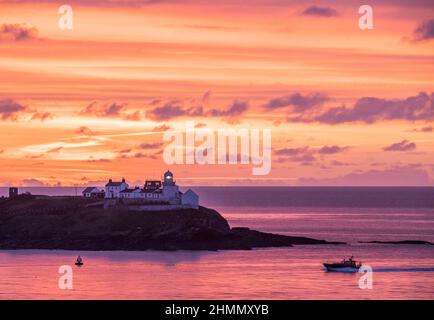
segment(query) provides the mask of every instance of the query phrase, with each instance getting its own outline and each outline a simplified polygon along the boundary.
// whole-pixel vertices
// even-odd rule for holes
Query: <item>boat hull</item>
[[[323,263],[324,266],[328,272],[342,272],[351,273],[355,273],[359,271],[359,267],[343,266],[344,265],[331,264]]]

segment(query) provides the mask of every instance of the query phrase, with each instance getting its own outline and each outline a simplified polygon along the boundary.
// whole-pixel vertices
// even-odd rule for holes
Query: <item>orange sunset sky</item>
[[[426,0],[370,1],[374,14],[374,30],[360,30],[358,25],[360,1],[225,0],[219,1],[134,0],[44,1],[0,1],[0,185],[38,186],[47,185],[101,185],[110,177],[117,179],[124,177],[133,185],[146,178],[159,178],[168,167],[173,171],[178,183],[189,185],[434,185],[434,2]],[[164,130],[184,130],[186,121],[193,120],[200,128],[272,128],[272,168],[269,175],[252,176],[252,165],[165,165],[162,156]],[[73,10],[73,30],[61,30],[58,26],[60,4],[69,4]]]

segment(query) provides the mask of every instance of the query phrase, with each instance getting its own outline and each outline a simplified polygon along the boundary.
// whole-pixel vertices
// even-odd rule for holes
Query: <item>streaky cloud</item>
[[[384,169],[376,169],[362,172],[358,171],[352,172],[341,176],[330,178],[302,178],[298,180],[298,185],[303,186],[382,186],[432,186],[433,182],[424,168],[411,165],[402,165]]]
[[[430,19],[423,22],[415,29],[413,33],[414,39],[416,41],[423,41],[432,40],[434,37],[434,19]]]
[[[434,93],[429,94],[425,92],[422,92],[417,95],[408,97],[404,99],[385,99],[373,97],[364,97],[357,100],[353,107],[347,107],[344,105],[332,108],[320,113],[303,115],[304,114],[287,117],[288,122],[316,122],[333,125],[345,123],[360,122],[369,124],[385,120],[429,121],[434,119]]]
[[[322,7],[313,5],[305,9],[302,13],[304,15],[309,16],[328,17],[334,17],[339,15],[337,11],[335,9],[328,7]]]
[[[33,40],[38,38],[38,30],[33,27],[29,27],[25,24],[3,24],[0,28],[0,41],[8,40],[11,41],[20,41]]]
[[[14,121],[17,120],[18,116],[19,113],[25,111],[27,108],[23,105],[11,99],[3,99],[1,100],[0,101],[0,119],[3,120],[10,120]]]
[[[272,99],[265,104],[264,108],[268,110],[272,110],[284,108],[291,106],[295,112],[302,112],[308,109],[321,105],[329,100],[328,96],[324,94],[320,93],[311,93],[303,95],[303,94],[296,92],[287,95]]]
[[[385,151],[402,152],[409,151],[416,149],[416,144],[407,140],[402,140],[401,142],[395,143],[383,148],[384,152]]]

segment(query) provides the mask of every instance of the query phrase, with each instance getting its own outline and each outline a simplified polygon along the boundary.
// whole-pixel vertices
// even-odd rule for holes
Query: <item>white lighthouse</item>
[[[175,204],[179,202],[180,198],[179,188],[176,184],[172,173],[173,172],[167,171],[164,173],[163,182],[163,198],[168,199],[168,200],[171,204]]]
[[[124,178],[121,182],[115,182],[110,179],[105,188],[105,197],[107,200],[114,199],[122,199],[123,203],[128,204],[134,204],[138,205],[142,208],[149,206],[148,210],[159,208],[163,210],[174,208],[190,208],[199,209],[199,196],[190,189],[183,193],[179,190],[179,187],[176,183],[172,172],[168,170],[164,173],[162,181],[160,180],[146,180],[143,188],[137,187],[130,189]]]
[[[163,184],[163,186],[174,186],[175,184],[174,178],[173,177],[173,173],[169,170],[164,173]]]

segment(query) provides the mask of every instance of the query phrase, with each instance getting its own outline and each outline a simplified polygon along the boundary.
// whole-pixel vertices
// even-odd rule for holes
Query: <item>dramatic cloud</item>
[[[156,121],[168,120],[174,118],[186,116],[190,116],[192,117],[199,116],[203,115],[203,107],[184,107],[180,104],[168,102],[162,106],[157,107],[147,112],[146,115],[149,118]]]
[[[131,121],[140,121],[141,119],[141,113],[138,111],[128,114],[124,115],[123,118],[123,119]]]
[[[60,152],[63,148],[64,147],[58,147],[51,149],[46,152],[48,153],[56,153]]]
[[[137,0],[69,0],[69,4],[73,5],[101,7],[141,7],[149,5],[164,4],[174,4],[185,3],[191,5],[200,5],[209,4],[208,0]],[[263,9],[263,6],[281,8],[286,8],[290,5],[296,5],[300,4],[300,1],[292,0],[249,0],[249,6]],[[405,8],[409,7],[414,8],[420,8],[427,9],[432,5],[432,0],[383,0],[377,2],[394,6],[402,6]],[[247,1],[243,0],[220,0],[219,2],[213,3],[214,6],[223,5],[234,7],[237,6],[244,7]],[[50,3],[59,4],[58,0],[0,0],[0,3],[8,3],[12,2],[21,3]],[[352,0],[339,0],[334,2],[341,5],[344,4],[355,6],[360,5],[360,1]]]
[[[352,163],[344,162],[336,160],[332,160],[330,164],[334,166],[351,166],[355,164]]]
[[[403,140],[403,141],[396,143],[392,144],[389,146],[383,148],[384,151],[391,151],[398,152],[411,151],[415,149],[416,148],[416,144],[407,140]]]
[[[294,93],[289,95],[273,99],[264,105],[264,109],[271,110],[292,106],[294,112],[302,112],[308,109],[321,105],[330,99],[326,95],[319,93],[313,93],[305,95],[298,93]]]
[[[163,132],[168,130],[172,128],[171,127],[165,124],[164,124],[157,126],[152,129],[151,131],[154,132]]]
[[[109,159],[102,158],[98,159],[94,159],[93,157],[91,157],[85,162],[92,163],[109,163],[112,161]]]
[[[342,152],[348,149],[348,147],[342,147],[335,145],[331,146],[327,146],[321,147],[318,151],[319,154],[334,154]]]
[[[302,13],[303,15],[312,16],[327,17],[331,17],[338,16],[338,12],[335,9],[327,7],[321,7],[313,5],[305,9]]]
[[[38,31],[36,28],[32,28],[28,27],[24,24],[3,24],[0,28],[0,41],[3,40],[22,41],[36,39],[38,36]]]
[[[214,109],[210,110],[207,114],[214,117],[227,117],[231,118],[240,116],[242,114],[247,110],[248,110],[249,106],[247,102],[243,102],[241,101],[235,100],[231,106],[227,109],[226,110]]]
[[[159,3],[169,3],[178,1],[176,0],[69,0],[67,4],[74,5],[86,6],[95,7],[140,7],[148,5],[153,5]],[[25,3],[52,3],[57,4],[60,3],[56,0],[16,0],[12,1],[4,0],[0,0],[0,3],[8,2]]]
[[[429,94],[422,92],[416,96],[412,96],[404,99],[395,99],[391,100],[372,97],[364,97],[358,100],[351,109],[344,106],[336,107],[315,115],[311,114],[294,116],[288,118],[288,122],[317,122],[329,124],[336,124],[352,122],[357,122],[372,123],[383,120],[407,120],[411,121],[420,120],[434,120],[434,93]]]
[[[312,178],[303,178],[298,180],[298,185],[307,186],[431,186],[433,183],[428,174],[424,169],[410,165],[381,170],[372,170],[364,172],[354,172],[340,177],[320,179]]]
[[[246,111],[249,107],[248,103],[236,100],[226,109],[217,109],[215,108],[205,112],[203,106],[197,106],[185,107],[178,101],[173,102],[169,102],[161,106],[156,107],[147,112],[146,116],[152,120],[157,121],[169,120],[174,118],[183,117],[204,117],[208,116],[213,117],[219,117],[227,119],[233,119],[238,117]]]
[[[81,180],[85,182],[84,183],[80,185],[83,187],[91,187],[98,186],[103,188],[107,182],[107,180],[94,180],[84,181],[88,178],[84,177]]]
[[[139,149],[145,149],[143,150],[150,149],[155,149],[159,148],[165,144],[163,143],[143,143],[138,146]]]
[[[137,152],[133,154],[124,154],[120,155],[120,158],[123,159],[144,159],[142,158],[154,160],[160,158],[158,157],[159,153],[156,153],[152,154],[140,152]]]
[[[53,115],[49,112],[41,112],[35,111],[31,118],[31,120],[38,120],[43,121],[47,119],[52,119],[53,117]]]
[[[279,162],[291,161],[292,162],[310,163],[316,161],[315,154],[315,150],[311,149],[308,147],[301,147],[297,148],[287,148],[279,149],[274,151],[274,154],[280,157],[278,161]]]
[[[86,136],[92,136],[96,134],[97,133],[93,131],[87,127],[83,126],[80,127],[74,131],[74,133]]]
[[[288,148],[278,149],[273,152],[277,155],[286,156],[295,156],[306,153],[309,149],[309,147],[301,147],[297,148]]]
[[[430,19],[430,20],[425,21],[418,26],[414,31],[413,36],[414,36],[414,40],[419,41],[430,40],[434,38],[434,19]]]
[[[143,143],[137,146],[135,149],[139,149],[138,150],[134,150],[134,148],[127,148],[122,150],[118,151],[118,158],[123,159],[140,159],[144,158],[153,160],[157,159],[163,152],[164,151],[159,149],[165,144],[162,142],[150,142],[148,143]],[[139,150],[148,150],[146,151],[148,152],[143,152]]]
[[[26,110],[26,107],[18,103],[11,99],[2,99],[4,100],[0,100],[0,118],[3,120],[10,120],[14,121],[17,120],[18,114]]]
[[[42,187],[46,185],[42,182],[36,179],[25,179],[21,181],[21,185],[29,187]]]
[[[101,104],[95,101],[94,101],[81,111],[80,112],[81,115],[88,115],[100,117],[117,117],[129,121],[137,121],[141,120],[141,115],[139,111],[136,111],[132,113],[125,113],[126,109],[126,104],[112,103],[105,104]]]
[[[414,129],[411,131],[416,132],[428,133],[433,132],[433,127],[431,126],[425,126],[427,127],[423,127],[419,129]]]
[[[125,106],[124,104],[120,104],[114,103],[110,104],[100,105],[96,102],[92,102],[92,103],[88,105],[85,109],[81,111],[81,114],[88,115],[92,115],[104,117],[108,117],[119,116],[121,111]]]
[[[11,99],[0,99],[0,120],[4,120],[17,121],[22,115],[31,120],[38,120],[42,121],[53,118],[52,114],[48,112],[40,112],[32,108],[29,108]]]
[[[284,148],[275,150],[274,154],[280,158],[276,162],[283,162],[288,161],[295,162],[299,162],[303,164],[308,164],[316,161],[318,156],[330,155],[340,153],[345,151],[350,147],[343,147],[335,145],[331,146],[325,146],[318,148],[313,148],[308,146],[293,148]]]

